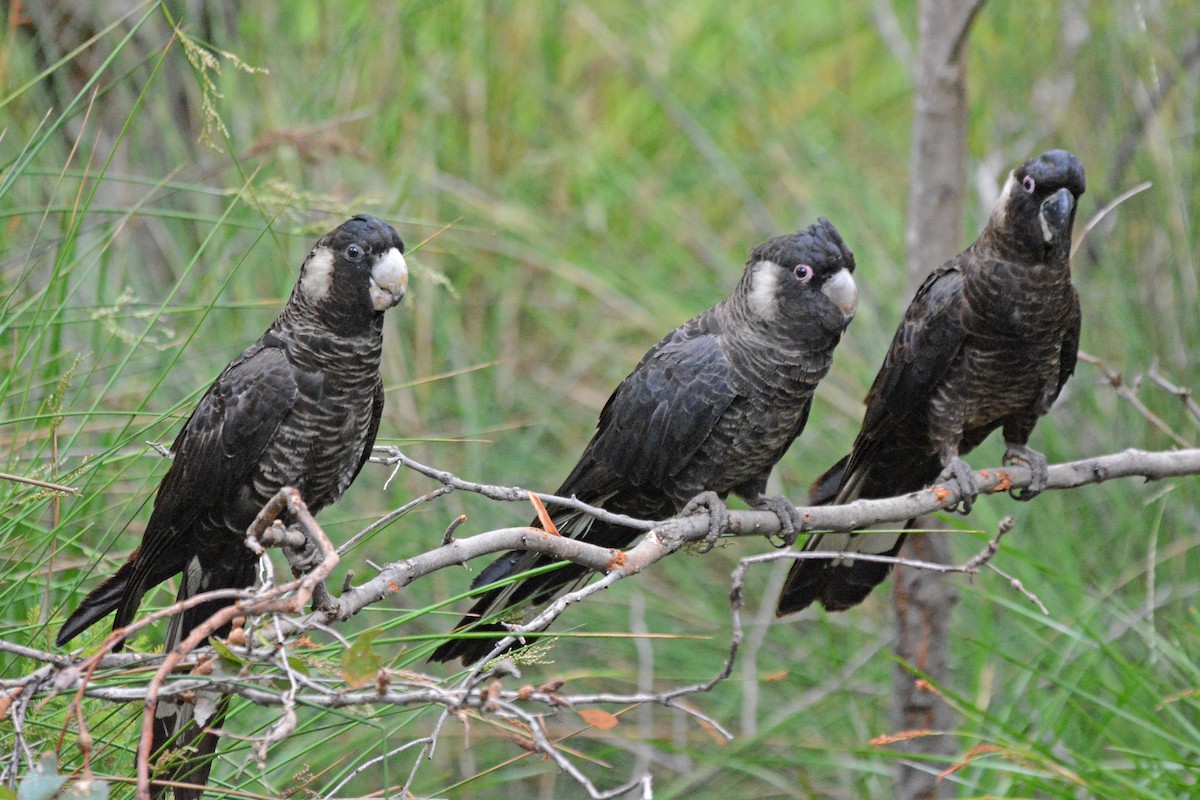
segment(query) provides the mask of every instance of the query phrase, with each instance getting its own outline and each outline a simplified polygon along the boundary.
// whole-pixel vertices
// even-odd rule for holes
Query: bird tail
[[[810,505],[826,505],[835,502],[842,485],[844,483],[851,454],[847,454],[814,481],[809,489],[808,497]]]
[[[848,556],[837,559],[814,558],[794,561],[778,599],[776,614],[782,616],[800,611],[817,601],[829,611],[843,611],[861,603],[890,574],[891,564],[857,559]],[[889,533],[858,534],[849,532],[838,532],[811,536],[803,547],[806,552],[821,550],[894,556],[903,544],[906,534],[889,529]],[[809,501],[814,505],[850,502],[856,498],[863,477],[847,473],[850,458],[848,454],[817,479],[810,488]]]
[[[525,605],[540,605],[584,582],[591,574],[591,570],[575,564],[567,564],[562,567],[484,592],[454,629],[454,633],[469,632],[476,635],[449,639],[436,649],[429,660],[433,662],[447,662],[459,658],[464,665],[469,665],[490,653],[498,639],[508,634],[508,629],[494,619],[506,610]],[[601,546],[624,547],[640,534],[635,530],[598,521],[589,516],[574,511],[554,520],[561,535],[590,541]],[[555,563],[556,559],[542,554],[522,551],[512,551],[503,555],[483,570],[472,583],[472,588],[485,587],[528,571]],[[541,527],[535,520],[530,527]]]
[[[114,610],[118,610],[118,623],[114,623],[114,629],[128,623],[134,612],[129,609],[130,585],[135,573],[135,562],[131,558],[117,572],[104,581],[87,595],[65,621],[56,638],[56,644],[61,647]],[[114,649],[120,649],[119,643]],[[133,608],[137,605],[135,600]]]
[[[196,707],[191,703],[159,702],[153,727],[151,757],[152,768],[157,761],[163,765],[154,777],[160,780],[168,780],[178,784],[172,787],[174,800],[199,800],[203,793],[215,760],[215,753],[220,736],[212,731],[222,725],[228,710],[229,697],[217,697],[204,718],[196,717]],[[154,784],[151,797],[160,798],[166,795],[167,787]]]
[[[469,632],[472,636],[449,639],[436,649],[429,660],[433,662],[445,662],[460,659],[464,665],[469,665],[490,653],[498,639],[508,635],[508,629],[494,618],[511,608],[546,603],[562,592],[586,579],[590,571],[578,565],[568,564],[557,569],[514,583],[487,591],[477,600],[455,627],[454,633]],[[554,563],[555,559],[540,554],[521,551],[511,551],[490,564],[472,583],[472,588],[484,587],[534,569]]]
[[[828,611],[843,611],[861,603],[890,573],[892,564],[858,559],[847,555],[836,559],[815,558],[796,561],[790,570],[778,600],[776,614],[782,616],[800,611],[816,600]],[[811,536],[803,549],[807,552],[820,550],[875,555],[896,556],[905,539],[907,533],[889,528],[887,533],[830,533]]]
[[[189,785],[172,787],[175,800],[198,800],[203,792],[214,764],[219,735],[213,731],[221,726],[228,710],[229,698],[198,690],[195,703],[160,698],[156,707],[150,747],[152,771],[160,764],[153,778]],[[177,599],[183,601],[203,592],[223,588],[242,588],[253,583],[255,559],[247,558],[226,569],[200,566],[195,558],[185,568]],[[171,618],[163,653],[174,651],[202,623],[229,604],[230,600],[216,600],[201,604]],[[226,624],[213,632],[213,636],[227,636],[231,625]],[[166,787],[154,786],[152,796],[158,798],[165,796]]]

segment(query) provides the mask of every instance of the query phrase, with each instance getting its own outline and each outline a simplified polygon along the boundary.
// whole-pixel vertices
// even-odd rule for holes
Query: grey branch
[[[276,639],[342,621],[428,574],[486,555],[517,549],[534,551],[577,563],[618,580],[639,572],[689,544],[702,540],[709,531],[706,512],[659,522],[630,520],[634,527],[650,530],[640,543],[625,551],[601,547],[529,527],[499,529],[460,539],[452,538],[433,550],[383,566],[378,574],[314,610],[282,617],[277,626],[263,626],[262,636]],[[1200,475],[1200,448],[1152,452],[1136,449],[1050,466],[1048,490],[1063,490],[1120,478],[1141,477],[1148,481]],[[858,529],[881,523],[898,522],[955,507],[959,498],[952,489],[938,486],[893,498],[860,501],[838,506],[796,507],[794,517],[801,532]],[[779,519],[772,511],[736,510],[728,512],[727,536],[765,536],[781,534]],[[981,470],[975,476],[983,494],[1004,492],[1027,487],[1031,476],[1023,465]],[[525,500],[530,492],[524,488],[478,485],[399,457],[423,474],[434,474],[449,485],[507,501]],[[75,662],[58,655],[0,641],[0,651],[15,652],[61,668]],[[105,653],[92,662],[99,668],[126,666],[135,658],[145,663],[156,663],[152,657]],[[139,621],[117,635],[126,635],[154,620],[182,610],[177,604]],[[600,511],[578,501],[539,493],[544,502],[560,502],[589,512]],[[253,606],[260,596],[252,592],[225,590],[221,594]],[[786,558],[833,558],[841,554],[815,551],[786,553]],[[559,599],[562,604],[576,602],[595,588],[588,587]],[[902,562],[921,569],[947,569],[943,566],[909,560]],[[297,585],[289,584],[267,593],[272,600]],[[317,583],[310,574],[306,589],[310,593]],[[0,687],[25,683],[3,680]],[[193,600],[211,599],[209,594]]]
[[[147,720],[158,699],[204,688],[242,697],[264,706],[288,707],[289,703],[329,708],[365,705],[442,705],[443,714],[434,733],[423,742],[422,757],[433,749],[442,723],[463,711],[513,718],[529,727],[528,749],[551,759],[594,798],[647,790],[647,778],[635,778],[617,790],[601,791],[590,782],[546,734],[541,712],[526,709],[529,704],[552,710],[581,705],[653,703],[680,709],[729,736],[720,724],[680,700],[707,691],[731,675],[742,639],[740,612],[743,575],[751,566],[779,559],[830,558],[839,554],[786,550],[748,556],[740,561],[732,579],[730,648],[723,664],[710,680],[675,689],[626,695],[607,693],[568,695],[553,687],[506,687],[501,680],[516,674],[509,666],[485,670],[485,661],[449,687],[384,672],[372,690],[351,690],[309,678],[295,681],[287,694],[267,683],[278,678],[270,669],[258,677],[244,675],[236,680],[167,674],[183,664],[205,660],[211,651],[190,640],[171,653],[155,656],[108,652],[113,641],[181,608],[180,604],[149,615],[114,634],[94,657],[66,656],[0,640],[0,651],[28,657],[45,665],[21,679],[0,681],[0,692],[12,698],[14,713],[47,696],[69,692],[110,701],[146,703]],[[534,550],[606,573],[602,579],[557,599],[528,624],[512,628],[514,638],[542,630],[569,606],[703,538],[708,534],[707,513],[663,521],[629,520],[633,527],[649,531],[637,545],[621,552],[527,527],[500,529],[461,539],[445,536],[437,548],[383,567],[379,574],[333,599],[319,589],[337,563],[337,553],[294,494],[283,493],[261,516],[253,533],[259,543],[281,545],[294,556],[298,550],[319,566],[298,581],[253,591],[226,591],[221,594],[238,601],[201,628],[214,630],[232,614],[267,615],[271,623],[259,625],[258,640],[267,643],[245,651],[247,660],[264,665],[279,664],[276,643],[301,632],[327,629],[425,575],[482,556],[512,549]],[[1200,448],[1158,452],[1131,450],[1049,467],[1049,489],[1063,490],[1129,476],[1151,480],[1200,475]],[[797,507],[793,518],[799,531],[855,529],[879,523],[897,522],[956,506],[959,499],[952,490],[937,486],[912,494],[881,500],[863,500],[841,506]],[[527,502],[529,490],[473,483],[409,460],[397,451],[387,449],[383,463],[401,464],[456,490],[472,491],[498,500]],[[771,511],[729,511],[727,536],[764,536],[781,534],[779,518]],[[1010,491],[1028,486],[1029,470],[1015,466],[975,473],[984,494]],[[855,555],[944,572],[977,572],[996,554],[1002,531],[980,554],[961,565],[932,564],[906,559]],[[97,672],[139,664],[158,669],[148,688],[107,684],[97,678]],[[603,514],[573,499],[537,494],[543,501]],[[286,505],[299,527],[268,526]],[[303,608],[317,595],[324,602],[309,610]],[[1018,586],[1034,603],[1037,597]],[[144,752],[139,767],[146,770]]]
[[[514,549],[537,551],[621,577],[634,574],[688,544],[704,538],[708,531],[707,513],[661,522],[636,521],[636,527],[650,530],[640,543],[623,552],[525,527],[497,530],[462,539],[451,539],[447,544],[409,559],[385,565],[377,576],[343,594],[321,620],[325,622],[347,618],[428,573],[488,554]],[[1200,449],[1152,452],[1129,449],[1124,452],[1050,466],[1048,489],[1067,489],[1124,477],[1140,477],[1151,480],[1200,474]],[[843,506],[796,507],[797,530],[803,531],[860,529],[877,523],[898,522],[954,507],[959,499],[953,490],[939,486],[895,498],[856,501]],[[419,464],[395,452],[393,458],[402,459],[415,471],[495,499],[524,502],[530,493],[526,489],[469,483]],[[730,511],[726,534],[736,536],[781,534],[779,519],[772,511]],[[1031,476],[1027,468],[1017,465],[1000,469],[985,469],[975,474],[983,495],[1027,487]],[[599,510],[575,500],[537,494],[546,503],[560,503],[602,516]],[[813,552],[803,557],[830,558],[837,554]],[[302,619],[292,622],[301,631],[309,624]]]

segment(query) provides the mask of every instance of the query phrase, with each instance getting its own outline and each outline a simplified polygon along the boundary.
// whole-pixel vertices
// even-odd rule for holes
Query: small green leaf
[[[346,683],[352,687],[357,688],[364,686],[374,681],[381,666],[381,661],[377,654],[371,649],[372,642],[380,632],[375,630],[363,634],[356,639],[350,648],[343,653],[342,659],[343,677]]]
[[[288,668],[302,675],[311,677],[312,673],[310,665],[306,662],[296,657],[294,653],[289,653],[287,664]]]
[[[215,639],[213,639],[209,642],[220,658],[225,662],[231,665],[239,668],[247,663],[245,659],[235,653],[224,643]]]

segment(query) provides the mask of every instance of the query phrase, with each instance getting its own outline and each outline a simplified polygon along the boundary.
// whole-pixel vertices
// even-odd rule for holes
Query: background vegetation
[[[164,463],[146,442],[169,442],[200,391],[275,315],[314,236],[361,209],[393,221],[412,250],[412,294],[389,320],[385,358],[388,405],[379,440],[469,479],[553,490],[576,459],[610,390],[662,333],[725,296],[754,244],[827,215],[858,255],[861,309],[820,392],[808,430],[777,470],[778,490],[800,501],[809,481],[850,445],[869,383],[904,304],[904,234],[914,3],[519,3],[454,0],[392,3],[207,5],[202,13],[114,2],[75,12],[7,2],[0,68],[0,470],[78,486],[81,495],[62,497],[0,481],[0,617],[5,639],[47,649],[65,612],[137,544]],[[964,521],[959,553],[970,554],[1007,513],[1017,521],[998,561],[1049,607],[1043,614],[995,575],[963,583],[952,683],[939,689],[960,709],[960,768],[947,776],[962,797],[1186,797],[1200,765],[1199,497],[1195,480],[1159,486],[1122,482],[1047,495],[1028,505],[985,498]],[[1074,265],[1085,313],[1082,347],[1131,379],[1154,364],[1177,384],[1200,387],[1197,245],[1200,229],[1197,124],[1200,6],[1188,0],[986,4],[972,34],[969,59],[975,197],[961,241],[972,240],[1007,168],[1052,146],[1073,149],[1089,171],[1084,220],[1131,185],[1154,182],[1092,230]],[[890,614],[886,590],[853,613],[774,621],[771,605],[785,566],[752,576],[750,641],[736,676],[696,702],[739,734],[726,746],[689,718],[639,707],[602,733],[566,713],[559,727],[600,784],[615,785],[640,765],[654,770],[656,797],[888,796],[892,753],[872,739],[889,736]],[[746,539],[702,557],[680,556],[568,613],[558,633],[655,633],[661,638],[563,636],[526,680],[563,676],[575,689],[665,687],[713,675],[728,645],[728,572],[737,558],[766,546]],[[327,792],[357,765],[429,732],[436,709],[366,714],[302,712],[300,734],[273,751],[265,774],[241,763],[249,748],[229,740],[220,784],[249,793]],[[1147,383],[1139,394],[1174,434],[1155,427],[1085,363],[1033,441],[1055,462],[1132,447],[1165,448],[1197,438],[1183,404]],[[420,796],[571,797],[573,786],[487,723],[450,724],[414,787]],[[373,647],[392,668],[417,668],[463,606],[406,616],[464,591],[469,572],[434,574],[352,623],[352,631],[380,630]],[[529,512],[457,493],[394,522],[353,550],[358,571],[431,548],[460,512],[470,533],[523,522]],[[432,487],[427,479],[373,468],[322,521],[336,542]],[[97,771],[128,776],[136,709],[89,704]],[[361,796],[403,784],[412,767],[413,749],[391,756],[338,792]],[[67,704],[54,700],[25,721],[36,750],[55,747]],[[250,733],[274,717],[251,710],[231,726]],[[0,654],[0,675],[19,676],[32,663]],[[172,31],[171,18],[195,41],[236,55],[206,55]],[[970,460],[980,468],[1000,460],[995,441]],[[146,599],[154,606],[174,598],[169,586]],[[7,769],[24,766],[6,743]],[[336,642],[312,657],[338,659]]]

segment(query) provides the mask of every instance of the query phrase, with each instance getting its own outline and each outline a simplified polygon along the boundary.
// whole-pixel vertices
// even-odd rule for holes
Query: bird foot
[[[1022,490],[1009,490],[1010,496],[1019,501],[1028,501],[1042,492],[1048,484],[1048,465],[1046,457],[1041,453],[1030,448],[1026,445],[1017,445],[1009,444],[1001,462],[1007,465],[1020,462],[1025,464],[1030,470],[1032,475],[1030,485]]]
[[[755,508],[772,512],[778,517],[780,524],[780,542],[777,546],[769,535],[768,540],[775,546],[782,548],[789,547],[794,543],[801,527],[798,523],[795,506],[786,498],[781,496],[759,496],[753,504]]]
[[[943,469],[934,483],[946,486],[953,485],[957,490],[959,502],[956,508],[961,514],[967,514],[971,511],[974,502],[979,492],[979,488],[974,478],[973,472],[968,464],[960,458],[954,457]]]
[[[711,491],[705,491],[697,495],[688,502],[681,512],[679,516],[690,516],[706,510],[709,515],[709,530],[703,541],[705,546],[699,551],[706,554],[714,547],[717,540],[728,525],[728,510],[719,495]]]
[[[285,547],[284,552],[295,577],[299,578],[316,568],[324,561],[323,554],[312,540],[304,535],[302,545],[298,547]],[[299,531],[293,525],[290,529]]]

